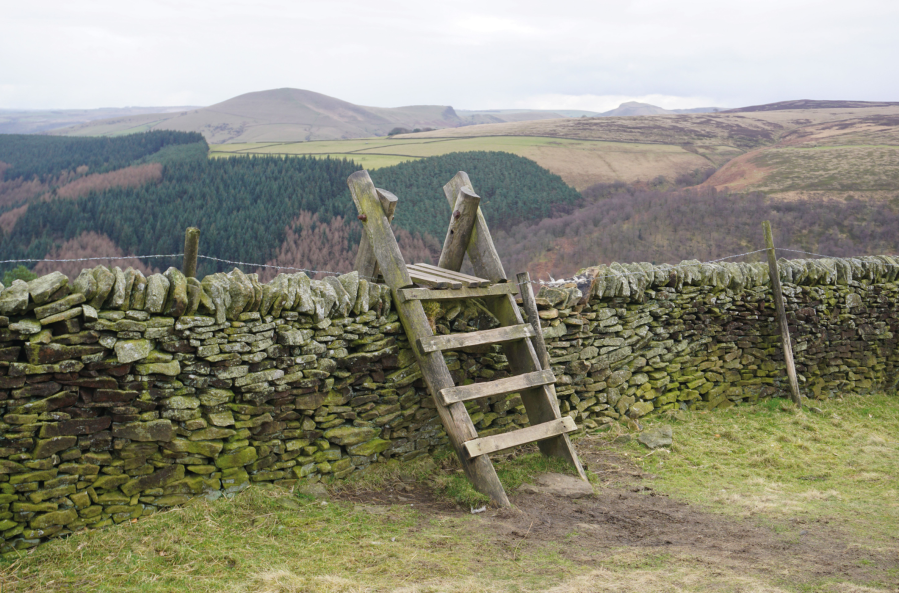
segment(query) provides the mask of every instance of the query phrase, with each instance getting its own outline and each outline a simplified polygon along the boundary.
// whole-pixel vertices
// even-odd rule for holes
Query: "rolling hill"
[[[244,94],[211,106],[188,109],[166,108],[154,113],[138,108],[103,119],[90,116],[90,121],[61,129],[56,124],[43,130],[59,135],[82,136],[116,135],[155,130],[170,130],[202,133],[209,144],[265,142],[290,142],[382,137],[396,130],[441,129],[483,124],[561,119],[575,117],[600,117],[620,115],[648,115],[711,111],[715,108],[671,111],[643,103],[625,103],[614,110],[603,113],[574,110],[532,110],[506,109],[458,112],[449,106],[424,105],[387,108],[362,106],[308,90],[284,88]],[[18,115],[8,121],[9,133],[17,133],[15,127],[25,125],[26,120]],[[0,126],[5,124],[0,112]]]
[[[119,134],[162,129],[203,133],[209,143],[269,141],[300,141],[383,136],[395,127],[418,128],[451,127],[462,125],[462,119],[449,106],[413,106],[394,108],[364,107],[311,91],[285,88],[244,94],[211,106],[172,114],[146,114],[98,121],[55,132],[62,135],[90,136]]]
[[[188,106],[180,107],[138,107],[83,109],[28,110],[20,109],[0,109],[0,134],[33,134],[46,133],[57,129],[69,127],[103,119],[117,118],[155,113],[176,113],[196,108]]]

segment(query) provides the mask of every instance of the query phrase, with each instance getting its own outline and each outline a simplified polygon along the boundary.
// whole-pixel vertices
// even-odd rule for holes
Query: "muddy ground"
[[[804,590],[816,590],[816,583],[843,581],[899,592],[899,556],[894,552],[899,545],[899,535],[889,551],[859,547],[847,527],[834,521],[797,519],[776,522],[761,516],[742,519],[705,510],[699,506],[679,501],[655,490],[652,475],[644,473],[632,461],[616,452],[614,444],[583,440],[577,444],[584,465],[601,478],[593,497],[572,499],[541,493],[509,492],[513,509],[489,508],[478,516],[472,528],[489,532],[492,544],[519,556],[552,545],[564,558],[583,566],[600,568],[611,554],[627,551],[657,559],[667,557],[691,558],[730,573],[741,574],[776,585],[799,586]],[[415,505],[425,518],[468,515],[471,511],[433,493],[427,484],[399,480],[380,491],[343,492],[337,498],[363,505]]]

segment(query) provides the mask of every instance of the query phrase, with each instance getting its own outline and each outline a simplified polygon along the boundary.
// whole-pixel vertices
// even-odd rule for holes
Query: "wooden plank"
[[[387,218],[373,183],[367,171],[363,170],[351,174],[347,181],[355,204],[360,215],[364,218],[363,227],[368,238],[379,266],[387,284],[393,289],[409,287],[413,284]]]
[[[528,320],[535,332],[535,337],[532,342],[542,368],[546,369],[550,367],[550,361],[544,339],[531,282],[528,272],[518,273],[516,277],[519,288],[519,294],[522,298],[522,302]]]
[[[577,426],[574,420],[569,415],[558,419],[517,430],[491,436],[478,438],[463,444],[468,457],[473,458],[521,445],[563,435],[577,430]]]
[[[442,389],[440,393],[444,405],[492,396],[513,393],[531,388],[554,383],[555,377],[551,370],[544,370],[523,374],[492,381]]]
[[[367,234],[363,232],[354,265],[354,270],[358,271],[360,275],[366,279],[376,280],[380,273],[375,255],[368,238]],[[375,189],[388,222],[392,222],[398,201],[397,197],[389,191],[378,188]]]
[[[397,297],[400,302],[412,300],[439,300],[473,298],[508,295],[517,293],[518,286],[509,283],[490,286],[486,288],[462,288],[454,290],[442,290],[419,288],[406,288],[397,290]]]
[[[479,210],[480,197],[467,187],[461,187],[458,192],[440,257],[438,267],[449,270],[460,270],[470,241]]]
[[[417,301],[400,302],[395,297],[396,309],[410,339],[411,345],[428,388],[437,405],[437,410],[450,441],[458,456],[466,474],[475,488],[490,497],[491,501],[498,506],[509,507],[510,503],[492,464],[487,456],[480,456],[475,459],[469,459],[463,447],[464,443],[477,438],[477,432],[463,403],[457,403],[446,406],[442,405],[439,396],[441,390],[453,386],[453,381],[442,354],[438,352],[425,353],[418,347],[418,339],[432,335],[431,328],[421,303]]]
[[[521,397],[531,424],[544,423],[561,417],[558,401],[553,384],[521,391]],[[512,373],[519,374],[533,372],[543,368],[531,339],[502,344]],[[568,436],[564,434],[538,442],[538,446],[544,455],[557,457],[566,460],[577,470],[582,479],[587,480],[586,475]],[[500,298],[487,300],[485,304],[503,326],[520,324],[524,322],[512,295]]]
[[[407,269],[412,280],[417,284],[427,286],[438,289],[462,289],[462,283],[438,276],[432,274],[428,272],[422,271],[410,265]]]
[[[763,224],[766,244],[769,273],[780,329],[784,354],[791,391],[792,401],[800,408],[802,406],[792,349],[788,323],[786,317],[782,289],[777,265],[772,233],[770,222],[764,220]]]
[[[488,287],[491,283],[489,280],[465,274],[459,272],[436,267],[432,265],[423,263],[414,264],[421,269],[440,276],[460,281],[464,284],[467,282],[469,287]]]
[[[505,282],[507,278],[500,259],[496,251],[485,219],[482,212],[479,208],[467,250],[468,255],[476,276],[495,282]],[[474,193],[474,190],[468,176],[465,172],[460,171],[444,186],[443,190],[451,208],[454,207],[460,189],[464,187]]]
[[[436,335],[419,339],[419,344],[423,352],[431,352],[457,349],[485,344],[496,344],[514,340],[529,338],[535,335],[533,328],[528,323],[512,326],[473,332],[445,335]]]

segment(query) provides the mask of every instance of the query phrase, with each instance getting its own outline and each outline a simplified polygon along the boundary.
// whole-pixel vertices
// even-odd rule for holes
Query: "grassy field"
[[[398,139],[376,138],[336,141],[280,143],[226,144],[212,145],[210,154],[215,157],[252,154],[310,155],[352,159],[369,169],[393,165],[404,161],[456,152],[473,151],[504,151],[528,158],[560,176],[572,187],[583,189],[595,183],[623,180],[627,182],[648,181],[660,175],[673,178],[682,173],[719,165],[740,154],[739,150],[726,146],[711,146],[687,149],[679,145],[585,140],[531,136],[483,136],[485,137]]]
[[[516,507],[471,514],[468,505],[478,502],[449,455],[437,467],[428,457],[406,465],[384,464],[332,494],[331,500],[314,499],[274,487],[254,487],[229,499],[197,502],[128,524],[52,542],[1,566],[2,591],[242,591],[332,593],[379,592],[645,592],[782,592],[887,593],[899,586],[899,507],[895,477],[899,467],[899,407],[895,393],[813,402],[817,410],[797,412],[784,400],[704,413],[684,413],[645,420],[644,430],[662,422],[674,424],[674,445],[650,452],[635,441],[635,433],[624,427],[580,438],[576,443],[596,489],[596,497],[577,500],[514,492],[517,485],[558,466],[530,453],[498,459],[498,470]]]
[[[683,420],[652,418],[647,426],[673,421],[676,441],[670,450],[648,456],[636,443],[626,449],[642,467],[658,476],[656,483],[668,493],[727,514],[743,518],[757,516],[797,535],[805,524],[818,521],[837,521],[853,534],[858,546],[870,548],[886,545],[896,549],[899,526],[899,484],[895,478],[899,467],[899,397],[895,395],[853,396],[838,400],[810,402],[815,409],[798,412],[785,400],[769,400],[754,406],[740,406],[721,411],[684,415]]]
[[[856,198],[894,198],[899,184],[899,126],[895,117],[881,116],[869,116],[846,121],[827,122],[796,129],[783,135],[777,143],[750,152],[734,159],[717,172],[707,183],[721,189],[726,188],[737,191],[763,191],[772,195],[788,198],[825,199],[851,195]]]

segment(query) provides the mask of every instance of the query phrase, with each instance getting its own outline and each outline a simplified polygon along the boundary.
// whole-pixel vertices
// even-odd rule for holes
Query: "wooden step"
[[[518,293],[518,287],[513,283],[503,283],[481,288],[462,288],[454,290],[446,290],[419,288],[401,288],[396,291],[397,297],[400,302],[405,302],[413,300],[441,300],[475,298],[486,297],[493,297]]]
[[[439,276],[423,270],[419,269],[414,266],[409,266],[407,269],[410,277],[415,283],[439,289],[462,289],[463,284],[457,280],[453,280],[443,276]]]
[[[463,447],[470,458],[492,453],[498,451],[576,431],[577,426],[573,418],[569,416],[564,417],[510,432],[486,437],[480,437],[464,443]]]
[[[420,349],[424,352],[430,352],[459,349],[467,347],[488,344],[497,344],[515,340],[534,337],[535,333],[533,327],[528,324],[521,324],[474,332],[431,336],[420,338],[418,342]]]
[[[541,370],[488,382],[445,388],[439,392],[444,405],[496,395],[508,394],[535,387],[552,384],[556,381],[552,370]]]
[[[488,287],[491,283],[489,280],[465,274],[455,271],[442,268],[428,264],[420,263],[413,266],[422,270],[422,271],[429,272],[435,275],[459,281],[469,287]]]

